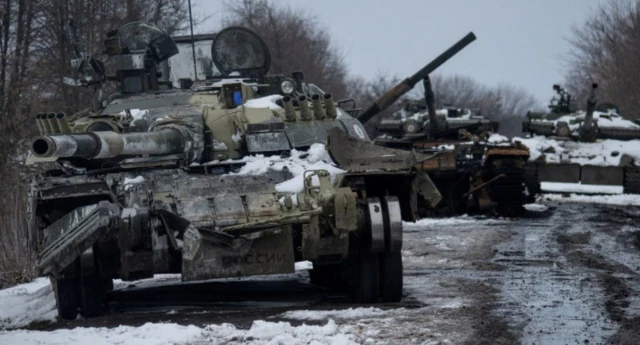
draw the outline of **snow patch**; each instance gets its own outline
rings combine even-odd
[[[311,270],[313,269],[313,265],[312,262],[308,261],[302,261],[300,262],[295,262],[295,271],[302,271]]]
[[[283,318],[297,320],[322,320],[330,318],[343,319],[356,319],[381,316],[387,314],[387,311],[372,307],[364,308],[352,308],[341,310],[299,310],[286,312],[280,315]]]
[[[124,185],[124,187],[125,191],[130,189],[134,184],[140,184],[144,182],[145,180],[143,176],[138,176],[134,178],[131,178],[125,177],[123,185]]]
[[[636,160],[640,160],[640,140],[623,141],[608,139],[593,143],[576,142],[571,140],[558,140],[547,138],[543,136],[535,136],[531,138],[513,138],[513,142],[520,142],[530,149],[530,161],[540,161],[548,163],[576,163],[582,165],[611,166],[620,166],[623,155]]]
[[[323,144],[316,143],[311,146],[308,152],[292,150],[290,157],[286,158],[278,156],[269,156],[259,155],[249,156],[244,158],[245,165],[238,171],[237,175],[261,175],[266,173],[270,170],[277,171],[282,171],[286,167],[291,172],[294,177],[275,186],[277,192],[288,193],[295,193],[302,192],[304,188],[304,172],[310,170],[327,170],[333,183],[337,175],[345,171],[335,166]]]
[[[559,192],[574,193],[597,194],[623,194],[623,186],[611,185],[592,185],[576,183],[545,182],[540,182],[541,190],[547,192]]]
[[[66,345],[70,343],[100,345],[124,344],[131,345],[200,344],[209,344],[213,345],[232,344],[262,345],[273,344],[354,345],[359,343],[355,335],[348,332],[353,329],[348,326],[339,327],[332,319],[320,326],[303,325],[295,327],[286,321],[278,323],[256,320],[249,330],[241,330],[230,324],[210,325],[203,328],[191,325],[183,326],[171,323],[147,323],[139,327],[121,326],[114,328],[88,328],[62,329],[50,332],[36,331],[26,331],[0,332],[0,343],[9,344]]]
[[[32,282],[18,285],[6,289],[0,290],[0,329],[15,328],[26,326],[33,322],[44,321],[55,321],[57,314],[55,298],[52,287],[48,278],[37,278]],[[6,342],[6,344],[17,344],[21,342]]]
[[[408,222],[403,222],[403,231],[415,231],[428,230],[434,228],[438,228],[446,226],[453,226],[475,224],[489,225],[492,224],[503,224],[506,220],[493,219],[472,217],[467,215],[448,218],[424,218],[414,223]]]
[[[260,108],[279,109],[283,109],[275,103],[278,100],[282,99],[283,96],[279,95],[271,95],[264,97],[255,99],[251,99],[245,102],[244,107],[249,108]]]
[[[640,195],[634,194],[603,195],[586,195],[572,194],[568,195],[556,194],[544,194],[539,197],[539,200],[547,201],[572,202],[602,204],[625,206],[640,206]]]
[[[522,206],[528,211],[533,212],[544,212],[548,210],[548,206],[541,204],[534,203],[530,204],[526,204]]]

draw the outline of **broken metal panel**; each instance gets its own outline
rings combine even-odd
[[[402,150],[394,149],[378,146],[370,142],[360,140],[349,136],[337,128],[329,129],[328,151],[334,161],[342,168],[351,171],[364,171],[377,169],[386,170],[408,170],[420,162],[435,158],[435,155],[426,155]]]
[[[307,121],[301,121],[294,123],[286,123],[285,128],[285,132],[292,148],[301,148],[308,147],[315,143],[327,143],[327,132],[329,128],[336,128],[337,124],[335,122]]]
[[[422,172],[418,172],[415,177],[412,184],[412,189],[426,201],[428,206],[434,208],[440,203],[442,199],[442,195],[433,182],[426,173]]]
[[[415,166],[419,171],[428,172],[456,171],[457,166],[456,161],[456,154],[453,150],[436,153],[434,158],[421,161]]]
[[[291,229],[283,228],[280,233],[252,239],[248,239],[241,237],[234,239],[229,246],[216,241],[207,241],[197,230],[190,228],[184,236],[184,243],[182,273],[182,280],[187,281],[245,276],[287,273],[294,273],[294,264],[293,241]]]
[[[580,182],[581,169],[580,165],[576,164],[545,164],[539,166],[538,171],[538,175],[539,181],[550,182],[577,183]]]
[[[179,200],[176,204],[177,210],[180,215],[194,224],[198,226],[211,226],[215,224],[215,214],[210,206],[211,200],[200,197],[196,197],[192,199]]]
[[[227,226],[247,223],[247,217],[244,204],[241,196],[237,195],[225,195],[223,196],[215,197],[213,200],[213,205],[216,215],[216,226]]]
[[[246,197],[246,202],[248,213],[248,218],[250,222],[252,222],[270,218],[277,218],[280,214],[279,204],[276,199],[274,194],[257,194],[248,194]]]
[[[586,165],[581,167],[581,184],[606,185],[624,185],[624,167],[604,166],[598,166]]]
[[[70,264],[85,251],[93,246],[99,238],[118,226],[120,215],[120,210],[118,206],[106,201],[102,201],[96,204],[80,207],[69,213],[45,229],[45,241],[44,248],[38,259],[38,267],[45,273],[57,274]]]
[[[276,132],[252,133],[246,135],[247,150],[251,153],[274,152],[287,152],[291,150],[291,147],[284,131],[278,131]]]

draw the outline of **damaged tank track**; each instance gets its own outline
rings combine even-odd
[[[422,216],[456,214],[472,212],[492,212],[508,216],[520,215],[523,211],[523,205],[534,200],[537,181],[527,178],[525,171],[529,154],[528,148],[521,144],[492,144],[486,141],[491,133],[498,129],[499,124],[481,116],[469,109],[450,108],[440,112],[436,111],[434,95],[428,75],[469,44],[475,40],[475,34],[469,34],[413,75],[389,90],[357,118],[364,123],[391,105],[410,90],[422,79],[425,92],[424,103],[412,102],[388,119],[380,119],[375,128],[382,134],[375,139],[375,143],[379,145],[432,155],[437,155],[438,159],[423,161],[417,169],[428,174],[443,195],[443,202],[436,208],[426,206],[420,208]]]
[[[117,81],[119,92],[106,100],[97,99],[95,109],[67,116],[61,113],[38,114],[35,119],[42,136],[34,141],[28,163],[46,165],[50,169],[34,178],[30,192],[30,244],[39,252],[38,269],[52,277],[60,318],[74,319],[79,311],[85,318],[99,315],[103,310],[103,296],[114,287],[112,279],[135,280],[161,273],[180,273],[184,281],[293,272],[295,261],[306,260],[313,262],[312,281],[328,287],[337,283],[359,302],[398,302],[402,297],[402,221],[415,221],[419,204],[435,207],[442,197],[428,176],[414,167],[436,157],[376,146],[368,140],[364,127],[327,94],[314,85],[303,82],[303,73],[293,73],[292,78],[268,74],[270,55],[262,39],[247,29],[232,27],[213,35],[197,35],[198,46],[211,45],[211,63],[170,60],[191,49],[190,40],[174,39],[153,25],[136,22],[124,25],[105,41],[106,52],[115,63],[115,76],[106,77],[104,64],[82,52],[82,44],[74,43],[78,79],[67,78],[66,83],[98,90],[108,80]],[[246,162],[243,158],[256,154],[287,157],[294,149],[304,150],[316,143],[325,143],[344,172],[332,177],[327,170],[306,170],[297,190],[277,191],[275,186],[294,177],[286,167],[255,176],[235,174]],[[185,64],[194,74],[172,79]],[[349,165],[355,157],[370,157],[356,165]],[[70,23],[70,37],[77,37]],[[350,157],[344,152],[358,152]]]

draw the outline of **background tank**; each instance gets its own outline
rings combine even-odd
[[[606,102],[598,104],[596,96],[597,83],[591,86],[590,96],[587,100],[586,111],[579,111],[573,98],[569,93],[558,85],[554,85],[553,89],[558,94],[551,99],[549,106],[550,111],[546,113],[528,111],[522,125],[524,132],[534,135],[540,135],[589,142],[601,139],[631,140],[640,138],[640,125],[621,116],[618,109],[614,104]]]
[[[28,163],[50,165],[50,169],[34,177],[30,194],[34,211],[30,229],[31,244],[38,248],[38,269],[52,277],[60,318],[74,319],[78,312],[89,318],[103,312],[103,298],[116,277],[126,280],[142,279],[163,272],[181,273],[184,281],[293,272],[295,260],[313,261],[312,282],[328,286],[343,280],[354,299],[363,302],[396,302],[402,298],[402,221],[416,220],[418,203],[436,206],[442,197],[427,175],[416,171],[413,167],[434,157],[376,146],[369,142],[362,124],[335,105],[332,96],[312,84],[304,83],[302,74],[268,76],[269,51],[257,34],[242,28],[228,28],[214,35],[204,35],[199,38],[211,41],[211,56],[220,76],[206,81],[178,78],[179,90],[164,72],[181,64],[173,59],[181,48],[159,28],[143,23],[130,23],[115,31],[104,44],[116,67],[115,74],[107,77],[103,64],[80,51],[71,65],[77,67],[78,79],[67,79],[69,84],[99,87],[109,79],[118,82],[118,92],[105,100],[98,99],[95,109],[67,116],[61,113],[38,114],[35,119],[42,136],[34,140]],[[284,158],[317,143],[327,143],[343,170],[328,165],[293,176]],[[256,154],[276,157],[277,167],[259,174],[241,173],[247,156]]]
[[[458,213],[496,211],[503,215],[516,215],[523,212],[523,204],[532,200],[536,191],[537,181],[527,183],[525,168],[529,155],[528,147],[518,144],[492,144],[488,140],[492,131],[497,130],[498,124],[481,117],[472,116],[471,111],[461,119],[455,117],[460,112],[447,110],[447,116],[439,115],[435,108],[434,95],[428,74],[466,46],[476,38],[470,33],[422,69],[387,92],[359,117],[363,121],[367,121],[410,90],[419,80],[423,80],[425,95],[425,105],[412,103],[403,111],[407,115],[407,110],[416,111],[413,115],[402,118],[402,112],[394,114],[394,118],[381,120],[376,127],[384,134],[374,139],[377,145],[404,149],[422,153],[438,154],[438,161],[426,161],[418,169],[427,173],[443,195],[443,200],[437,209],[422,209],[425,215],[446,215]]]

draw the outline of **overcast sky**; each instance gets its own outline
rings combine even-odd
[[[394,73],[403,78],[408,77],[469,32],[473,31],[478,39],[436,71],[444,75],[458,74],[471,76],[481,82],[492,85],[504,82],[524,87],[534,94],[540,101],[546,103],[552,95],[552,84],[563,82],[565,64],[563,58],[570,48],[566,40],[570,36],[572,27],[583,22],[602,0],[322,0],[318,1],[300,0],[278,0],[273,2],[307,9],[326,25],[333,37],[334,43],[345,53],[347,65],[352,73],[371,78],[379,71]],[[224,0],[192,0],[196,13],[210,15],[209,19],[194,29],[199,33],[217,31],[224,16]]]

